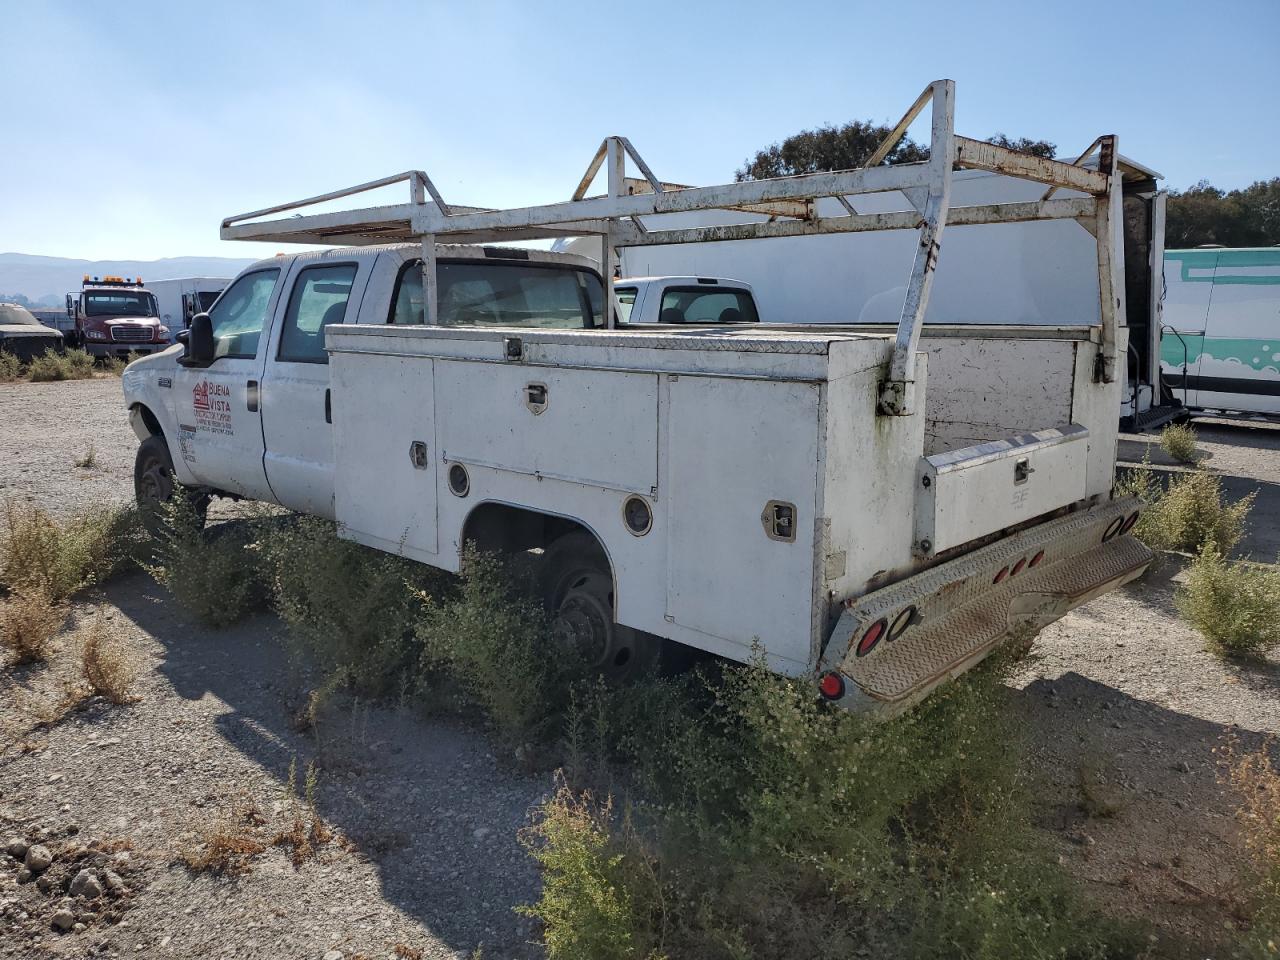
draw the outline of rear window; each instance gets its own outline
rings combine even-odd
[[[698,288],[671,288],[665,291],[661,303],[659,322],[677,324],[758,323],[758,315],[750,293],[743,290]]]
[[[575,329],[602,327],[601,313],[602,285],[598,277],[586,270],[566,267],[478,261],[474,262],[441,262],[437,264],[439,325],[444,326],[504,326]],[[389,321],[394,324],[423,324],[424,318],[420,262],[414,260],[401,269]]]

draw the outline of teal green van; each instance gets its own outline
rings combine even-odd
[[[1263,248],[1207,248],[1165,251],[1165,294],[1161,346],[1162,374],[1174,392],[1189,408],[1280,415],[1280,247]]]

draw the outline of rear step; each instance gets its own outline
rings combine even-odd
[[[1022,632],[1034,631],[1062,617],[1069,610],[1142,574],[1153,554],[1129,533],[1141,505],[1133,498],[1110,503],[1042,524],[848,603],[824,651],[821,674],[836,673],[845,681],[832,687],[844,692],[834,700],[850,710],[892,715],[920,700],[940,683],[974,666],[1004,641]]]

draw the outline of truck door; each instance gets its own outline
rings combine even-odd
[[[278,301],[281,269],[270,267],[241,275],[210,313],[215,343],[215,359],[207,368],[179,366],[174,376],[172,408],[179,435],[171,447],[202,484],[259,500],[273,500],[263,464],[263,435],[259,409],[260,383],[268,338],[265,332]]]
[[[287,305],[263,380],[262,402],[266,473],[278,502],[289,509],[334,519],[334,464],[331,396],[327,353],[324,348],[324,326],[356,320],[360,297],[351,295],[367,284],[371,260],[362,262],[325,262],[299,268],[293,277]]]

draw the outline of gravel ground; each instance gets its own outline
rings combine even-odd
[[[552,786],[550,774],[526,772],[478,732],[459,725],[357,703],[335,703],[309,731],[298,720],[307,686],[280,654],[278,621],[266,616],[214,633],[190,623],[149,578],[136,574],[78,602],[53,668],[0,670],[0,842],[43,843],[55,860],[47,875],[63,883],[89,868],[104,889],[98,898],[71,900],[16,881],[21,863],[0,853],[0,957],[124,956],[321,958],[464,957],[481,945],[485,957],[536,957],[535,928],[511,909],[537,897],[537,872],[519,848],[515,833]],[[1206,652],[1199,636],[1177,618],[1171,601],[1181,567],[1172,561],[1137,585],[1098,599],[1046,630],[1010,686],[1011,707],[1023,713],[1030,736],[1040,824],[1059,857],[1109,911],[1154,921],[1162,955],[1204,956],[1203,946],[1237,922],[1239,842],[1232,813],[1236,801],[1219,781],[1223,745],[1233,736],[1248,750],[1280,731],[1280,663],[1228,666]],[[88,382],[0,385],[0,497],[28,497],[63,516],[130,499],[134,438],[125,421],[115,379]],[[211,824],[237,814],[240,835],[265,840],[289,825],[298,806],[285,788],[291,763],[301,772],[313,760],[320,771],[315,808],[334,835],[298,867],[281,847],[268,847],[242,876],[195,875],[178,860]],[[1200,427],[1209,469],[1222,473],[1228,492],[1260,490],[1248,547],[1256,556],[1275,551],[1280,503],[1280,429],[1217,424]],[[96,701],[48,729],[31,730],[31,715],[59,695],[79,638],[98,612],[139,663],[138,702],[121,708]],[[1121,459],[1138,462],[1149,438],[1124,437]],[[60,934],[50,927],[62,907],[61,921],[85,925]],[[93,441],[97,465],[74,466]]]

